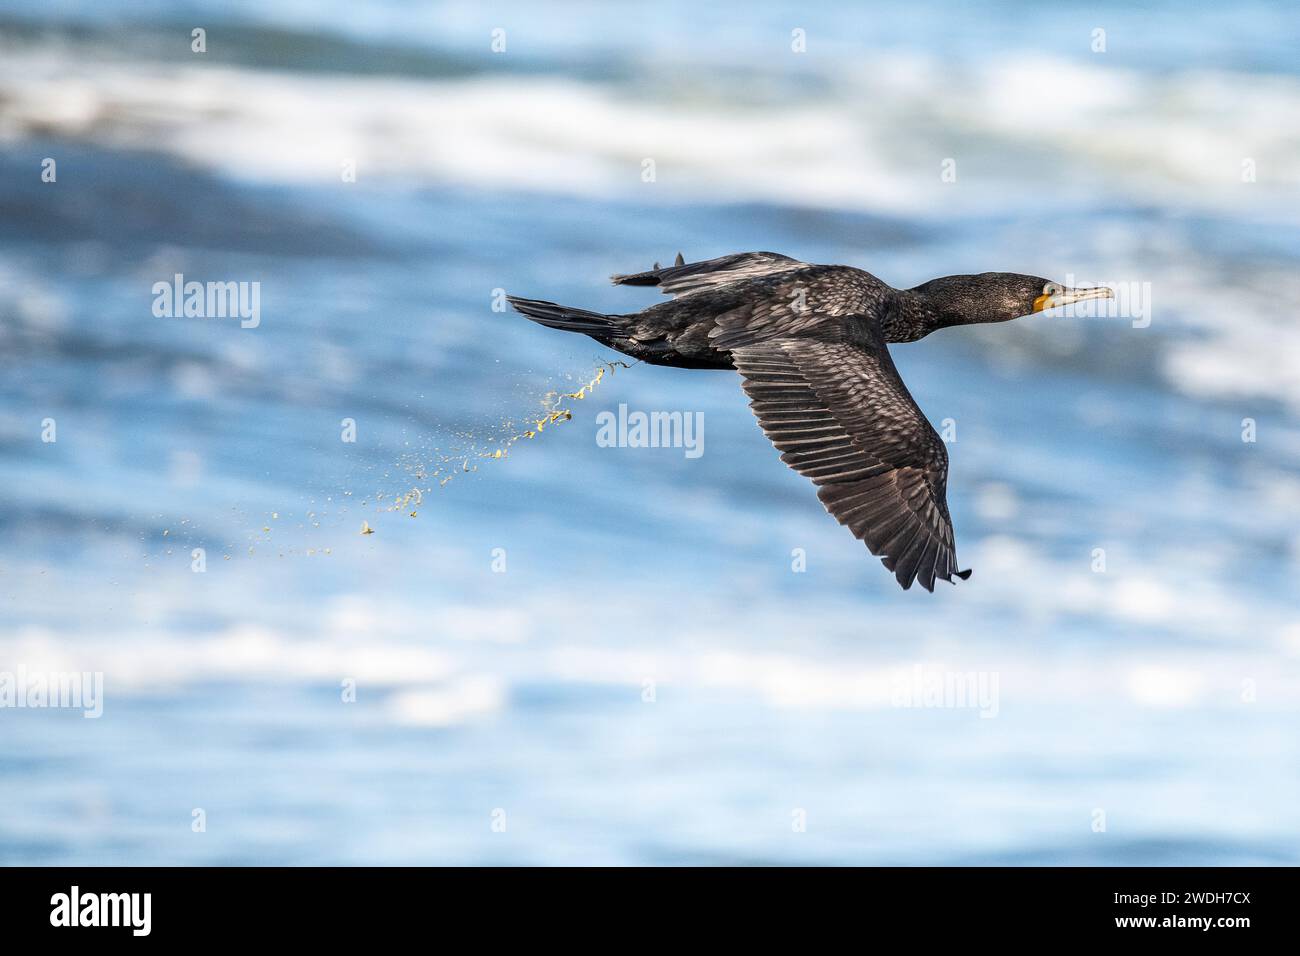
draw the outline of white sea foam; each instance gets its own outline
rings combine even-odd
[[[433,688],[400,691],[390,696],[386,704],[387,715],[396,723],[424,727],[450,727],[492,715],[502,710],[506,699],[506,692],[502,681],[490,675],[473,675]]]
[[[1264,709],[1293,708],[1300,699],[1300,646],[1291,602],[1238,594],[1214,584],[1215,574],[1171,555],[1148,571],[1102,574],[1064,567],[1017,539],[998,537],[979,542],[971,552],[983,583],[965,592],[936,594],[919,631],[915,614],[896,604],[873,606],[868,616],[858,602],[838,598],[820,604],[815,612],[755,598],[721,619],[697,599],[666,609],[658,599],[633,593],[583,598],[583,631],[574,634],[574,600],[548,591],[519,594],[519,614],[488,607],[449,606],[344,595],[301,620],[301,632],[248,623],[205,635],[145,631],[104,636],[35,628],[0,634],[0,661],[46,671],[104,671],[107,709],[114,700],[224,681],[288,686],[355,681],[359,694],[381,701],[380,715],[398,724],[445,728],[489,717],[510,706],[514,687],[570,681],[625,688],[630,704],[640,701],[648,680],[663,693],[721,692],[756,696],[774,709],[874,711],[896,708],[898,688],[915,674],[997,674],[1002,708],[1047,705],[1065,700],[1144,708],[1231,708],[1243,705],[1246,682],[1259,686],[1250,704]],[[1132,640],[1099,647],[1067,641],[1071,624],[1090,617],[1106,622],[1105,633],[1130,634]],[[1027,655],[996,633],[979,634],[978,622],[1006,621],[1008,611],[1039,650]],[[1160,646],[1161,635],[1177,635],[1176,646]]]
[[[0,62],[0,138],[53,133],[120,147],[160,150],[237,177],[288,182],[339,182],[342,162],[355,159],[360,177],[400,177],[526,190],[604,196],[760,200],[814,206],[950,215],[964,208],[1003,208],[1035,178],[1055,184],[1052,203],[1093,197],[1100,187],[1119,197],[1281,213],[1277,201],[1292,209],[1300,164],[1300,80],[1293,77],[1191,71],[1159,75],[1036,57],[977,65],[957,65],[917,55],[875,53],[865,66],[828,68],[816,93],[746,91],[744,97],[691,94],[669,84],[655,97],[644,95],[661,80],[652,62],[643,83],[590,82],[518,74],[452,79],[345,77],[228,67],[97,60],[93,51],[41,43],[10,47]],[[957,182],[940,183],[941,160],[957,159]],[[1256,164],[1258,182],[1242,183],[1242,161]],[[656,162],[656,183],[642,182],[642,161]]]
[[[122,639],[108,645],[47,631],[27,631],[0,639],[0,659],[45,672],[90,667],[104,672],[106,708],[118,700],[210,683],[269,683],[283,686],[356,680],[359,696],[381,701],[381,715],[395,723],[444,728],[491,716],[507,707],[515,683],[572,682],[625,688],[629,703],[640,701],[649,680],[661,695],[721,691],[757,696],[773,708],[794,710],[877,711],[898,707],[898,690],[919,675],[997,674],[1004,706],[1033,707],[1066,700],[1111,701],[1117,706],[1231,708],[1243,703],[1243,681],[1259,683],[1261,709],[1293,709],[1300,696],[1300,673],[1294,665],[1278,669],[1277,644],[1229,650],[1185,648],[1175,653],[1138,649],[1111,649],[1105,656],[1075,648],[1024,659],[1006,649],[970,642],[964,648],[939,644],[942,655],[880,653],[864,635],[862,648],[827,656],[825,648],[804,655],[795,646],[782,651],[747,651],[715,634],[721,649],[673,647],[671,651],[653,652],[641,641],[620,644],[560,643],[526,656],[496,663],[376,639],[350,646],[292,638],[263,629],[243,627],[210,638]]]

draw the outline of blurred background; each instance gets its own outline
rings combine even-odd
[[[911,2],[906,4],[235,2],[0,2],[0,671],[103,671],[104,711],[0,709],[0,864],[501,864],[506,863],[1279,864],[1300,862],[1300,326],[1300,13],[1286,4]],[[619,367],[543,434],[486,458],[616,355],[493,309],[501,290],[606,311],[633,311],[658,300],[653,290],[612,288],[605,277],[669,261],[680,248],[690,261],[755,248],[865,268],[898,287],[960,272],[1017,271],[1066,281],[1148,284],[1150,321],[1052,316],[942,333],[892,351],[929,419],[955,422],[949,498],[967,583],[904,593],[765,441],[732,374]],[[704,413],[704,453],[597,446],[597,413],[618,407]],[[261,321],[155,317],[153,286],[179,272],[188,280],[260,282]],[[918,674],[996,677],[997,715],[969,707],[899,707],[899,690]]]

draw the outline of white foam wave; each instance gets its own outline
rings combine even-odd
[[[643,85],[518,75],[428,80],[279,73],[265,70],[96,59],[92,52],[55,44],[11,47],[0,62],[0,139],[55,133],[123,147],[160,150],[237,177],[293,182],[340,182],[343,161],[356,160],[359,177],[402,177],[557,193],[772,201],[816,206],[951,214],[964,208],[1001,206],[1035,180],[1053,186],[1053,199],[1094,198],[1099,188],[1147,202],[1164,198],[1199,207],[1215,203],[1275,212],[1300,176],[1300,124],[1279,120],[1300,115],[1300,80],[1291,77],[1192,72],[1158,75],[1042,58],[962,66],[913,55],[877,54],[857,69],[827,68],[816,94],[749,86],[742,96],[689,92],[685,84],[662,83],[664,93],[646,96],[662,79],[649,64]],[[956,182],[940,182],[941,162],[956,159]],[[1242,183],[1242,162],[1255,162],[1258,182]],[[646,159],[655,160],[655,182],[642,180]]]
[[[354,681],[359,695],[376,695],[382,717],[399,724],[444,728],[489,717],[509,707],[515,687],[576,682],[624,688],[632,705],[652,682],[662,695],[698,691],[753,695],[777,709],[857,711],[888,710],[915,677],[997,674],[1002,707],[1047,705],[1067,700],[1139,708],[1294,708],[1300,699],[1300,651],[1294,607],[1284,595],[1274,602],[1218,586],[1216,569],[1171,554],[1151,565],[1099,574],[1056,562],[1023,541],[998,536],[977,543],[972,554],[980,585],[929,597],[923,625],[905,601],[869,606],[845,598],[822,601],[813,609],[766,598],[736,601],[724,619],[698,597],[668,605],[653,595],[585,592],[581,633],[575,633],[574,599],[545,589],[517,594],[519,613],[483,606],[430,607],[427,603],[345,595],[302,617],[300,633],[249,623],[206,635],[149,631],[104,636],[36,628],[0,634],[0,671],[21,665],[29,671],[104,671],[108,706],[116,695],[128,697],[223,681],[289,686]],[[1132,636],[1104,648],[1061,639],[1088,626],[1089,618],[1105,623],[1100,632]],[[1008,627],[1021,635],[1005,641]]]

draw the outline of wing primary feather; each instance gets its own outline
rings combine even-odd
[[[814,482],[825,509],[868,547],[906,590],[917,580],[929,592],[937,579],[967,579],[971,572],[958,570],[946,500],[947,450],[912,399],[884,347],[822,340],[813,326],[799,336],[772,336],[764,325],[778,320],[776,311],[755,307],[722,315],[712,333],[717,348],[729,348],[754,414],[785,463]]]

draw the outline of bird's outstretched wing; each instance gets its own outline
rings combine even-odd
[[[830,514],[866,544],[907,590],[915,579],[932,592],[935,579],[969,578],[970,571],[958,571],[951,521],[946,503],[947,455],[944,445],[906,389],[883,343],[864,349],[852,344],[805,338],[775,338],[736,348],[731,353],[761,427],[779,450],[783,461],[818,485],[818,496]]]
[[[611,282],[624,285],[657,286],[665,295],[682,296],[705,290],[715,289],[751,278],[799,269],[808,265],[787,256],[769,252],[745,252],[684,264],[679,253],[677,264],[640,273],[611,276]]]

